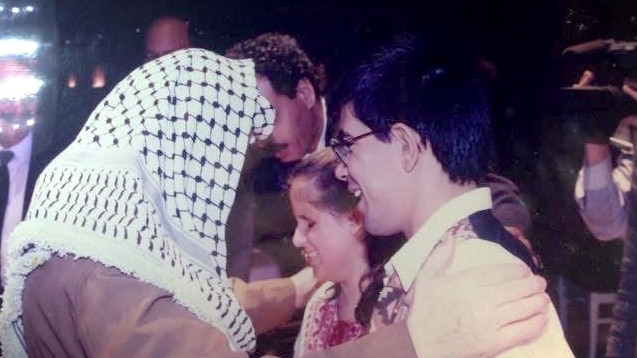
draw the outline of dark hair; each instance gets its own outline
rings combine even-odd
[[[326,148],[307,156],[290,171],[287,182],[289,188],[296,179],[307,178],[316,190],[317,196],[311,203],[317,207],[328,211],[335,215],[357,215],[356,207],[357,199],[348,191],[346,182],[339,180],[333,172],[338,164],[338,160],[331,149]],[[384,274],[383,267],[388,258],[402,245],[403,241],[375,237],[366,233],[365,242],[367,254],[366,258],[370,267],[370,271],[362,277],[359,283],[362,294],[355,311],[355,317],[361,324],[368,326],[378,294],[382,288]],[[333,298],[340,294],[340,287],[336,284],[333,288]]]
[[[379,131],[376,135],[381,140],[389,140],[390,127],[397,122],[403,122],[418,132],[424,144],[429,143],[434,154],[452,181],[461,183],[478,181],[485,175],[492,161],[492,129],[485,91],[479,79],[474,55],[466,52],[461,43],[429,37],[400,36],[382,48],[350,73],[335,93],[336,113],[349,104],[354,115],[372,130]]]
[[[276,92],[292,98],[296,97],[296,87],[301,79],[306,78],[310,81],[318,97],[323,95],[325,82],[324,75],[320,67],[314,65],[306,53],[299,45],[296,39],[289,35],[277,33],[264,33],[254,38],[242,41],[232,46],[225,52],[225,56],[234,59],[242,59],[251,58],[255,63],[255,70],[257,74],[267,77]]]

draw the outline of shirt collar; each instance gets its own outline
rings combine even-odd
[[[31,131],[30,131],[25,138],[15,145],[11,147],[7,148],[0,146],[0,150],[9,150],[13,152],[14,156],[11,161],[13,163],[25,163],[29,161],[31,156],[32,144],[32,137],[33,135]]]
[[[315,151],[318,151],[325,148],[326,146],[326,141],[327,119],[327,114],[326,103],[324,98],[321,98],[321,103],[323,116],[322,117],[323,122],[322,125],[322,130],[321,135],[319,139],[319,142]]]
[[[311,153],[306,153],[304,157],[323,149],[326,148],[326,140],[327,120],[326,103],[324,98],[321,98],[322,114],[323,112],[322,121],[322,131],[317,145],[315,150]]]
[[[408,291],[421,267],[445,232],[454,224],[475,212],[492,208],[491,190],[487,187],[474,189],[450,200],[437,210],[433,214],[424,224],[392,257],[385,267],[386,271],[396,273],[404,290]]]

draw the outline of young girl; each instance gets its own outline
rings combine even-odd
[[[383,245],[394,244],[395,240],[369,240],[363,226],[362,216],[356,209],[356,199],[347,191],[346,183],[339,180],[334,176],[334,168],[337,163],[332,151],[328,149],[309,155],[293,170],[288,179],[289,198],[297,224],[293,239],[294,245],[300,249],[306,261],[312,267],[315,277],[324,282],[310,298],[306,307],[301,329],[295,344],[295,356],[302,356],[308,352],[320,350],[344,343],[364,335],[369,331],[369,317],[375,297],[363,300],[359,305],[362,293],[369,285],[373,276],[370,264],[374,267],[377,261],[376,257],[370,257],[369,253],[380,254],[379,250],[370,248],[369,244],[379,242]]]

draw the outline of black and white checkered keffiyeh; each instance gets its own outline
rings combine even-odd
[[[174,298],[201,319],[215,326],[225,333],[232,347],[237,350],[252,350],[255,342],[255,334],[250,321],[229,288],[225,268],[226,264],[225,225],[232,204],[248,144],[252,137],[270,135],[274,119],[274,109],[257,91],[253,62],[230,60],[205,50],[190,49],[176,52],[149,63],[133,71],[99,104],[74,142],[48,166],[39,178],[26,220],[18,226],[10,240],[8,274],[3,310],[0,316],[0,334],[5,356],[24,355],[21,344],[21,295],[26,275],[53,255],[87,257],[174,293]]]

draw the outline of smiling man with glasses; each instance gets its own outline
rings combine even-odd
[[[402,233],[408,240],[399,251],[390,258],[385,268],[384,287],[380,288],[372,317],[374,329],[405,321],[409,327],[420,324],[408,314],[423,300],[417,288],[432,278],[427,273],[436,263],[434,257],[443,253],[447,260],[443,266],[447,274],[497,264],[522,264],[531,272],[538,273],[539,269],[522,243],[511,235],[494,216],[491,189],[479,185],[487,175],[492,153],[492,131],[485,91],[469,54],[447,42],[439,42],[433,39],[400,38],[383,49],[367,62],[355,69],[345,81],[335,102],[340,110],[337,135],[329,144],[341,161],[335,172],[337,177],[347,182],[348,188],[358,199],[357,209],[364,215],[365,229],[374,235],[387,236]],[[514,340],[501,356],[512,357],[546,356],[573,357],[572,353],[564,337],[555,310],[550,306],[548,331],[535,341],[522,345]],[[536,305],[535,297],[523,303],[519,308],[524,311]],[[475,303],[482,302],[484,293],[471,292]],[[479,316],[493,314],[489,309],[474,313]],[[452,311],[452,307],[440,306],[440,310]],[[490,292],[499,296],[507,296],[504,292]],[[433,351],[441,347],[431,346],[426,349]],[[464,287],[457,286],[459,295]]]

